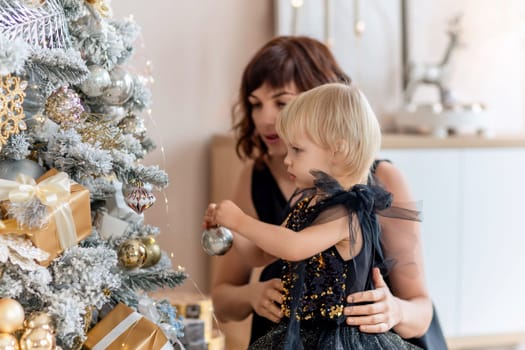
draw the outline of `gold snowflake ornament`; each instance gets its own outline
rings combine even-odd
[[[27,86],[27,81],[22,81],[19,77],[8,75],[0,77],[0,150],[7,142],[10,136],[18,133],[27,129],[25,121],[23,120],[25,116],[23,110],[22,104],[24,100],[25,95],[24,91]]]

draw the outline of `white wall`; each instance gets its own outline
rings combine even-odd
[[[407,0],[409,8],[410,60],[421,63],[433,63],[441,60],[447,41],[446,32],[448,21],[457,14],[462,13],[462,47],[456,51],[452,61],[451,86],[460,101],[465,103],[480,102],[487,106],[487,112],[495,134],[524,133],[525,119],[524,103],[525,99],[525,34],[525,23],[522,19],[525,14],[525,2],[521,0]],[[331,4],[331,31],[333,35],[333,50],[343,67],[366,93],[376,111],[386,124],[390,115],[401,105],[400,0],[303,0],[304,4],[298,13],[298,33],[323,38],[324,7],[327,2]],[[282,34],[290,33],[292,13],[289,0],[275,0],[277,10],[276,31]],[[360,14],[366,25],[365,33],[359,39],[353,34],[354,6],[356,1],[360,3]],[[416,98],[420,101],[435,100],[435,90],[430,88],[419,89]]]
[[[230,108],[235,99],[242,70],[253,53],[273,35],[274,2],[289,9],[289,0],[220,0],[161,0],[113,0],[112,5],[116,18],[132,15],[142,28],[142,38],[137,44],[137,61],[152,60],[155,83],[153,87],[153,121],[148,122],[149,132],[160,148],[145,160],[150,164],[158,164],[169,172],[171,184],[164,193],[157,193],[158,202],[146,212],[146,220],[162,229],[160,240],[165,250],[174,254],[174,264],[184,266],[201,290],[207,291],[207,259],[200,247],[201,220],[208,198],[208,169],[209,143],[212,134],[227,131],[230,125]],[[525,9],[523,0],[411,0],[411,48],[412,60],[431,61],[440,56],[446,41],[445,31],[447,19],[460,10],[464,11],[464,47],[458,52],[453,81],[458,92],[465,100],[478,99],[488,104],[501,133],[521,130],[524,121],[523,110],[525,52],[523,42],[524,25],[520,21]],[[332,0],[333,16],[334,50],[341,64],[365,91],[379,114],[385,117],[400,104],[399,1],[385,0],[361,0],[361,12],[367,27],[364,36],[357,40],[353,33],[353,1]],[[322,38],[322,12],[318,9],[301,19],[301,25],[309,24],[314,26],[301,32]],[[305,0],[305,6],[314,3],[322,8],[321,0]],[[192,282],[188,281],[182,289],[195,290]],[[275,27],[283,24],[278,20]]]
[[[152,117],[155,122],[148,122],[149,133],[159,146],[145,161],[149,164],[157,164],[169,172],[171,184],[163,193],[157,193],[157,203],[145,213],[147,223],[160,227],[162,231],[159,239],[165,251],[172,252],[174,265],[183,265],[201,290],[207,291],[207,257],[200,247],[201,222],[208,198],[208,165],[209,143],[212,134],[227,131],[230,125],[230,107],[235,100],[242,70],[251,56],[272,34],[272,3],[267,1],[223,0],[219,1],[203,0],[164,0],[160,1],[130,0],[113,0],[112,5],[115,18],[127,17],[130,13],[142,28],[142,38],[137,43],[136,61],[143,64],[147,60],[152,61],[155,81],[152,87],[153,99]],[[189,291],[196,291],[192,281],[188,280],[182,288]]]

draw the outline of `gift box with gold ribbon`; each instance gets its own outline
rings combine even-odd
[[[26,235],[32,241],[35,246],[49,253],[49,259],[41,263],[46,267],[51,260],[55,259],[63,250],[74,246],[81,240],[89,235],[92,229],[91,222],[90,200],[89,191],[78,183],[72,182],[66,173],[52,169],[36,180],[22,174],[14,181],[10,180],[0,179],[0,200],[7,200],[11,202],[23,202],[37,198],[48,208],[49,216],[47,222],[40,228],[28,228],[21,225],[13,219],[4,220],[0,230],[0,234]]]
[[[88,332],[86,341],[83,346],[89,350],[120,350],[124,349],[145,350],[172,350],[173,347],[159,327],[152,322],[124,304],[118,304],[114,309]]]

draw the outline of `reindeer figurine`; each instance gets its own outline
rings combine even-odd
[[[447,76],[447,69],[449,65],[451,56],[453,52],[459,45],[460,29],[461,15],[456,15],[449,23],[449,27],[447,33],[450,38],[443,57],[440,62],[432,64],[411,63],[408,70],[408,79],[404,94],[404,102],[408,105],[412,103],[412,99],[417,88],[421,84],[426,84],[433,85],[438,89],[441,103],[443,107],[450,107],[454,102],[450,88],[446,85],[445,80]]]

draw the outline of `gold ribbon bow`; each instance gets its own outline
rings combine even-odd
[[[19,174],[15,181],[3,179],[0,179],[0,200],[8,200],[14,203],[23,203],[37,198],[42,203],[48,207],[54,218],[57,229],[58,237],[62,250],[76,245],[76,230],[71,209],[68,203],[70,196],[70,192],[71,182],[68,175],[62,171],[38,183],[32,178],[23,174]]]

